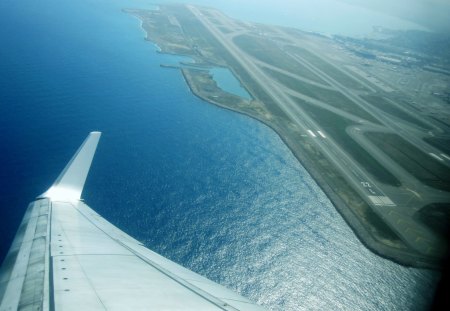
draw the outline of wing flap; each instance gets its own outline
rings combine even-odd
[[[100,136],[100,132],[93,132],[87,138],[51,188],[37,200],[30,204],[8,254],[0,270],[0,311],[33,309],[52,310],[189,310],[262,310],[262,308],[252,303],[247,299],[145,248],[142,244],[111,224],[79,200]]]

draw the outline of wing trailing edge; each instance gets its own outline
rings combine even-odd
[[[246,298],[183,267],[151,251],[141,243],[117,228],[79,200],[100,136],[100,132],[92,132],[84,142],[51,188],[29,206],[9,251],[0,269],[0,311],[21,310],[192,310],[258,311],[264,309]]]

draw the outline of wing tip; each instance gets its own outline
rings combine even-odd
[[[38,197],[38,199],[47,198],[54,201],[76,201],[80,200],[85,181],[87,177],[100,137],[102,133],[99,131],[91,131],[87,137],[72,158],[68,163],[55,182],[47,191]]]

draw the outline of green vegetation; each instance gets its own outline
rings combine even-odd
[[[429,130],[430,128],[428,125],[416,118],[412,115],[399,107],[395,104],[386,98],[381,96],[371,95],[363,95],[362,98],[370,104],[378,108],[388,114],[396,117],[420,127]]]
[[[368,89],[348,75],[343,72],[321,58],[302,48],[295,46],[289,46],[288,49],[293,52],[324,73],[340,83],[346,87],[358,90],[368,91]]]
[[[359,117],[375,123],[380,123],[375,118],[352,101],[339,92],[337,91],[319,87],[299,80],[279,72],[268,68],[263,68],[264,71],[277,81],[291,89],[302,94],[318,100],[324,103]]]
[[[369,228],[371,229],[372,233],[375,233],[378,237],[389,241],[390,244],[394,244],[398,247],[400,246],[405,247],[396,233],[386,224],[384,220],[382,220],[380,216],[373,211],[371,207],[364,205],[360,210],[361,217],[364,222],[367,222]]]
[[[346,132],[346,128],[354,124],[349,120],[325,109],[316,106],[297,99],[296,100],[300,104],[302,109],[312,118],[325,129],[329,136],[331,136],[338,145],[343,149],[368,172],[381,182],[393,186],[400,186],[400,181],[393,175],[371,155],[348,135]]]
[[[329,85],[310,70],[299,63],[279,48],[275,42],[266,39],[248,35],[241,35],[234,38],[233,40],[236,45],[248,54],[253,56],[263,62],[270,64],[274,64],[279,68],[313,81],[326,85]]]
[[[360,222],[374,239],[390,247],[401,249],[406,249],[407,247],[394,231],[383,221],[361,197],[342,175],[335,165],[318,150],[315,144],[311,144],[311,140],[300,138],[302,149],[302,157],[306,156],[314,160],[314,166],[327,181],[328,185],[332,188],[333,192],[345,203],[345,209],[338,205],[335,207],[342,213],[347,220],[351,219],[351,224],[353,228],[358,227],[353,221]],[[357,230],[358,234],[362,234],[362,238],[367,241],[367,236]],[[355,215],[358,220],[353,220],[353,216],[347,214]]]
[[[423,140],[432,146],[450,155],[450,139],[448,138],[430,137],[424,138],[425,139]]]
[[[206,8],[198,8],[204,15],[197,17],[185,5],[163,5],[159,11],[126,10],[142,19],[148,38],[160,46],[163,52],[189,55],[197,64],[179,65],[190,88],[195,95],[213,104],[249,115],[263,122],[276,131],[328,195],[339,211],[365,244],[379,253],[404,263],[422,265],[427,260],[400,239],[403,233],[384,221],[355,184],[360,180],[344,173],[346,161],[336,161],[328,156],[328,150],[321,148],[332,146],[320,137],[312,138],[304,133],[300,121],[308,122],[308,116],[316,122],[336,145],[373,177],[372,181],[381,189],[392,189],[387,186],[400,187],[400,181],[347,133],[347,127],[359,124],[358,119],[368,120],[383,128],[382,123],[348,94],[331,86],[326,81],[336,80],[343,86],[357,90],[359,94],[373,94],[362,97],[371,105],[393,116],[427,129],[427,122],[409,113],[401,102],[401,94],[393,95],[394,103],[390,98],[373,93],[347,73],[326,60],[301,47],[292,47],[301,40],[314,40],[318,38],[296,30],[280,31],[277,27],[243,23],[237,21],[227,22],[226,17]],[[403,166],[413,170],[430,185],[443,188],[449,186],[450,175],[447,168],[437,161],[428,166],[434,159],[423,153],[418,155],[415,147],[385,136],[371,138],[387,153]],[[210,67],[228,67],[252,96],[254,100],[247,100],[220,89],[209,72]],[[289,113],[297,114],[294,121],[284,112],[281,98],[275,98],[278,83],[294,91],[289,93],[285,88],[277,89],[293,99],[303,110],[304,114],[289,109]],[[441,218],[450,216],[441,209],[425,209],[413,217],[428,225],[439,227]],[[228,45],[229,37],[222,34],[247,31],[247,34],[237,36],[232,40],[243,51],[237,51]],[[430,143],[448,151],[448,140],[430,138]],[[202,21],[206,16],[219,32],[204,26]],[[270,79],[256,80],[262,69]],[[328,39],[321,37],[319,44],[326,50]],[[297,38],[287,39],[286,32],[296,34]],[[241,52],[245,52],[252,56],[241,60]],[[304,100],[296,97],[294,92],[306,96]],[[261,69],[255,71],[253,66],[247,66],[248,61]],[[369,133],[373,136],[387,134]],[[275,83],[272,87],[266,83]],[[406,180],[404,187],[409,186]]]
[[[193,50],[201,57],[209,61],[210,62],[222,65],[226,65],[222,56],[226,51],[216,39],[197,19],[190,11],[187,7],[178,5],[169,5],[170,11],[177,19],[182,26],[185,43],[187,41]]]
[[[201,97],[206,100],[217,104],[248,113],[253,109],[258,110],[251,102],[233,94],[227,92],[218,87],[216,82],[208,70],[188,68],[183,68],[182,71],[186,79],[194,94],[201,94]],[[261,111],[257,111],[261,114]]]
[[[434,203],[424,207],[415,214],[413,218],[423,223],[437,234],[447,239],[449,238],[450,228],[450,203]]]
[[[231,33],[233,31],[231,30],[227,27],[223,26],[219,26],[218,28],[222,33],[227,34]]]
[[[133,15],[134,15],[142,20],[142,28],[146,31],[148,39],[156,43],[160,48],[166,52],[192,56],[194,53],[190,46],[186,44],[185,38],[180,27],[172,24],[169,19],[167,14],[162,11],[151,11],[133,10],[129,9],[124,11]]]
[[[172,5],[170,9],[171,14],[175,15],[182,26],[185,40],[190,42],[193,48],[201,58],[201,61],[220,66],[229,67],[240,81],[244,84],[247,90],[256,98],[262,101],[269,108],[272,115],[288,120],[289,119],[281,109],[272,99],[252,78],[248,73],[220,43],[186,7],[177,5]]]
[[[425,184],[432,187],[446,191],[450,191],[450,168],[440,162],[429,155],[425,153],[398,135],[389,133],[376,133],[372,132],[366,134],[367,137],[397,163],[412,175]]]

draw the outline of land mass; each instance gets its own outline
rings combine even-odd
[[[211,103],[252,117],[271,127],[281,138],[326,193],[337,209],[362,242],[375,253],[405,265],[420,267],[437,268],[447,251],[444,231],[450,212],[450,158],[444,147],[449,140],[448,114],[441,95],[448,91],[449,80],[445,62],[431,61],[420,54],[412,56],[403,49],[381,44],[383,50],[368,47],[366,43],[341,37],[334,38],[289,28],[248,23],[232,19],[215,9],[188,5],[161,5],[158,10],[127,9],[126,12],[139,18],[149,40],[157,44],[161,52],[188,56],[193,62],[179,66],[190,88],[195,95]],[[221,89],[210,73],[212,67],[224,67],[230,70],[253,98],[248,100]],[[424,92],[410,92],[411,85],[419,86]],[[411,59],[427,59],[423,62],[412,62]]]

